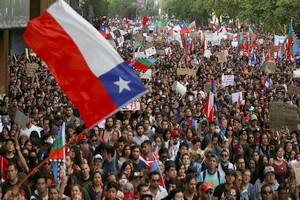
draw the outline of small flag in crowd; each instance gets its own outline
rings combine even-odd
[[[268,88],[271,88],[272,86],[271,79],[270,81],[269,75],[267,75],[264,81],[264,85]]]
[[[186,33],[189,33],[189,30],[187,26],[186,25],[185,21],[181,21],[179,24],[180,30],[180,34],[182,35]]]
[[[100,25],[100,32],[103,37],[107,39],[110,37],[110,33],[105,25]]]
[[[189,24],[188,29],[191,31],[196,31],[196,21],[195,20]]]
[[[51,149],[49,157],[52,161],[52,168],[55,182],[57,182],[60,176],[61,171],[61,167],[64,163],[65,159],[65,148],[61,148],[65,145],[65,123],[63,123],[61,127],[61,129],[54,142]]]
[[[169,57],[171,56],[172,52],[172,51],[171,47],[167,47],[165,50],[165,54]]]
[[[251,52],[250,63],[249,61],[250,66],[255,66],[256,64],[256,57],[254,49],[252,49]]]
[[[146,72],[149,68],[151,66],[156,62],[156,59],[152,58],[148,58],[146,59],[142,59],[136,60],[129,64],[129,66],[133,67],[135,70],[143,72]]]
[[[211,80],[211,86],[210,90],[209,95],[206,102],[204,111],[208,122],[209,122],[213,121],[214,115],[214,80]]]
[[[150,19],[146,16],[144,16],[142,21],[142,25],[145,26],[146,24]]]
[[[164,186],[165,188],[164,179],[163,181],[163,176],[159,167],[159,164],[157,159],[155,158],[153,162],[152,163],[151,167],[150,172],[156,171],[159,172],[160,176],[159,180],[160,186]]]
[[[78,109],[87,127],[91,127],[106,117],[114,113],[120,108],[137,98],[147,91],[134,71],[132,71],[120,56],[104,37],[88,22],[75,11],[63,0],[58,0],[48,8],[46,12],[42,13],[39,17],[30,20],[24,34],[24,39],[27,45],[38,55],[45,61],[56,80],[60,86],[72,102]]]

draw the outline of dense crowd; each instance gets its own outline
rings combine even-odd
[[[9,92],[0,100],[1,130],[0,141],[1,199],[82,199],[86,200],[107,199],[156,199],[186,199],[190,200],[199,199],[244,199],[299,199],[297,179],[297,164],[300,159],[299,149],[300,123],[295,127],[282,127],[279,131],[270,126],[269,102],[282,102],[298,105],[300,95],[290,95],[287,91],[287,85],[298,85],[297,80],[292,78],[294,64],[284,57],[282,61],[277,63],[277,72],[268,76],[273,87],[267,88],[264,82],[266,75],[263,66],[263,55],[270,48],[269,37],[262,33],[257,33],[257,39],[262,39],[266,42],[256,48],[257,65],[249,66],[250,55],[241,55],[231,44],[231,39],[222,39],[220,46],[207,45],[212,54],[209,58],[204,56],[204,50],[200,39],[191,39],[193,44],[188,53],[200,62],[192,65],[187,59],[182,59],[187,50],[174,41],[164,40],[154,42],[156,49],[172,48],[171,56],[153,55],[158,60],[152,67],[152,78],[142,80],[149,90],[147,94],[140,98],[140,109],[132,111],[128,110],[120,111],[97,126],[87,129],[78,112],[57,84],[44,62],[33,54],[27,59],[25,55],[11,56],[9,71]],[[65,160],[65,168],[61,168],[58,183],[54,181],[51,159],[40,168],[18,189],[13,188],[42,161],[49,156],[50,150],[64,121],[66,128],[66,141],[73,141],[67,149]],[[209,122],[204,113],[204,108],[207,101],[208,93],[204,91],[204,85],[212,79],[216,87],[214,103],[214,120]],[[134,53],[131,42],[126,42],[116,49],[125,60],[133,59]],[[14,120],[17,109],[27,115],[26,127],[21,128]],[[197,69],[197,76],[177,75],[176,68],[184,68]],[[187,93],[182,96],[170,87],[176,80],[187,88]],[[223,87],[221,78],[224,73],[234,75],[234,85]],[[28,77],[25,66],[29,63],[37,63],[39,67],[33,77]],[[241,105],[231,100],[231,93],[242,92],[244,101]],[[227,61],[220,63],[216,54],[224,49],[228,51]],[[152,163],[157,163],[160,170],[153,170]],[[83,136],[77,137],[82,131],[86,132]]]

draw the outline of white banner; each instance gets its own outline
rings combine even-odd
[[[274,35],[274,46],[278,46],[280,44],[278,43],[283,44],[286,38],[286,36],[284,36]]]
[[[148,57],[156,54],[156,50],[155,47],[151,47],[151,48],[146,49],[145,52]]]
[[[140,104],[139,100],[135,100],[137,101],[134,101],[129,104],[121,109],[121,111],[133,111],[140,110]]]
[[[233,103],[237,102],[240,97],[240,99],[241,103],[243,101],[243,97],[242,92],[235,92],[237,93],[232,93],[232,101]]]
[[[233,85],[234,85],[234,75],[222,75],[222,85],[226,86]]]

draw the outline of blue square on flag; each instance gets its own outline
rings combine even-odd
[[[102,25],[100,25],[100,32],[104,32],[105,34],[106,30],[106,26]]]

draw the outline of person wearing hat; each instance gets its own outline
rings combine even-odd
[[[254,187],[252,191],[252,196],[257,199],[261,199],[261,187],[265,184],[266,184],[270,185],[273,191],[274,191],[272,195],[275,200],[278,196],[278,193],[276,192],[279,186],[279,184],[276,179],[275,176],[275,171],[273,167],[271,166],[266,166],[264,170],[264,178],[263,182],[259,181],[259,178],[254,185]]]
[[[201,172],[200,177],[200,182],[208,182],[213,183],[212,186],[213,190],[214,189],[219,185],[225,182],[224,178],[217,169],[218,163],[218,158],[216,155],[212,154],[208,156],[207,160],[208,164],[208,168],[205,170]]]
[[[153,200],[153,195],[152,194],[148,192],[149,193],[145,193],[141,195],[139,199],[142,200]]]
[[[256,114],[251,114],[250,119],[249,123],[250,121],[248,128],[247,126],[247,131],[248,133],[252,131],[253,132],[257,130],[259,130],[258,122],[258,118]]]
[[[212,184],[210,184],[206,182],[199,182],[196,187],[197,191],[198,197],[199,200],[201,199],[202,200],[210,200],[211,198],[212,192],[213,194],[213,189],[211,185]]]
[[[213,193],[212,200],[217,200],[222,198],[222,196],[225,196],[227,191],[229,191],[233,186],[234,188],[234,184],[236,177],[236,171],[232,169],[227,169],[226,172],[225,179],[225,183],[218,185],[215,189]]]
[[[213,154],[214,154],[220,158],[221,152],[227,145],[227,140],[225,136],[223,136],[219,135],[218,138],[218,142],[217,144],[210,153]]]
[[[93,155],[92,151],[89,146],[88,144],[88,140],[86,136],[84,135],[80,135],[77,140],[80,150],[82,153],[83,158],[88,162],[89,166],[92,166],[92,161]]]
[[[175,161],[175,159],[179,150],[180,144],[179,134],[178,130],[174,129],[171,132],[171,138],[169,142],[169,154],[170,160]]]
[[[229,160],[230,156],[230,152],[228,148],[224,148],[221,150],[220,159],[220,163],[218,165],[218,171],[219,171],[221,175],[225,177],[225,172],[227,169],[231,169],[235,170],[236,168],[233,163],[232,164]]]

